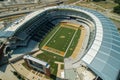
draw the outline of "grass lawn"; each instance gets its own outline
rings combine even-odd
[[[49,64],[49,62],[53,62],[58,61],[59,62],[63,62],[63,60],[64,58],[58,55],[45,51],[41,54],[37,55],[37,59],[38,58],[42,60],[47,61]]]
[[[61,69],[64,69],[64,64],[61,64]]]

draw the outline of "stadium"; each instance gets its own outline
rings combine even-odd
[[[13,57],[14,56],[18,55],[22,55],[25,53],[30,52],[35,50],[37,45],[37,49],[40,49],[47,52],[43,54],[47,54],[48,58],[51,56],[58,56],[58,58],[54,60],[56,60],[61,61],[60,57],[64,63],[64,78],[70,80],[119,80],[120,78],[120,36],[115,26],[108,18],[101,14],[96,11],[81,7],[69,5],[61,5],[59,6],[47,7],[31,13],[24,17],[23,17],[15,22],[10,26],[0,31],[0,37],[1,39],[5,38],[6,40],[5,46],[3,51],[5,55],[6,54],[12,52]],[[43,56],[39,55],[38,56],[42,60]],[[91,74],[93,78],[88,78]],[[55,64],[50,64],[51,66]],[[84,67],[84,72],[83,70]]]

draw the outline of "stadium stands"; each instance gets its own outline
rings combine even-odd
[[[14,31],[9,32],[10,28],[6,30],[1,32],[0,33],[4,32],[2,33],[4,34],[0,34],[0,37],[5,37],[5,34],[8,34],[8,31],[10,34],[6,36],[10,37],[8,41],[10,42],[9,47],[12,49],[18,49],[18,47],[23,46],[28,46],[28,43],[32,40],[36,41],[34,42],[39,42],[49,33],[51,29],[61,21],[64,20],[75,20],[79,23],[89,26],[88,30],[89,29],[90,29],[88,33],[90,33],[89,40],[85,40],[87,45],[83,51],[84,55],[78,55],[78,57],[74,60],[68,59],[69,66],[71,70],[77,66],[77,67],[80,66],[81,62],[84,62],[86,65],[88,67],[98,76],[104,80],[116,80],[119,73],[120,67],[120,44],[120,36],[115,27],[115,26],[108,18],[101,14],[93,10],[90,10],[82,7],[72,6],[67,6],[64,5],[60,6],[55,6],[43,9],[32,13],[27,16],[27,17],[29,20],[26,20],[26,18],[20,23],[21,25],[14,28]],[[29,16],[31,16],[31,15],[35,15],[31,17]],[[70,72],[74,72],[75,74],[74,70]],[[30,18],[28,18],[28,16],[30,17]],[[66,76],[68,76],[67,73]]]

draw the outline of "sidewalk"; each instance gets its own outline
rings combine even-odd
[[[0,79],[5,80],[18,80],[18,78],[14,75],[12,71],[14,71],[14,70],[11,66],[10,64],[6,64],[0,67]]]
[[[63,68],[62,70],[61,67],[62,63],[64,66],[64,63],[58,62],[57,61],[54,63],[58,64],[58,68],[57,75],[58,78],[61,78],[61,72],[64,72]],[[55,79],[58,80],[60,79]]]

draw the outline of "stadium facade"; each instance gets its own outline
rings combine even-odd
[[[119,80],[120,78],[120,36],[116,28],[116,27],[108,18],[101,14],[96,11],[87,9],[82,7],[65,5],[60,5],[62,6],[56,6],[52,7],[44,8],[38,11],[31,13],[24,18],[19,20],[9,27],[5,29],[3,29],[0,33],[0,37],[3,38],[7,38],[8,42],[6,43],[5,52],[10,51],[8,50],[13,50],[13,53],[17,48],[24,47],[22,48],[29,46],[29,43],[34,42],[32,41],[38,42],[42,41],[42,40],[46,34],[48,32],[58,23],[63,20],[75,20],[85,26],[87,30],[87,35],[85,35],[90,37],[83,43],[84,46],[82,52],[80,50],[79,54],[80,53],[75,59],[70,60],[71,67],[66,68],[67,66],[66,67],[65,65],[65,69],[71,69],[76,68],[82,64],[83,62],[89,68],[98,76],[102,79],[105,80]],[[67,62],[65,62],[65,64],[66,66]],[[68,80],[72,80],[74,79],[70,79]],[[64,74],[67,75],[67,73]],[[41,34],[43,35],[38,35]]]
[[[39,71],[44,73],[48,76],[50,76],[50,65],[46,62],[40,60],[28,55],[26,55],[23,57],[25,61],[27,64],[27,66],[31,67],[29,68],[37,69]]]

